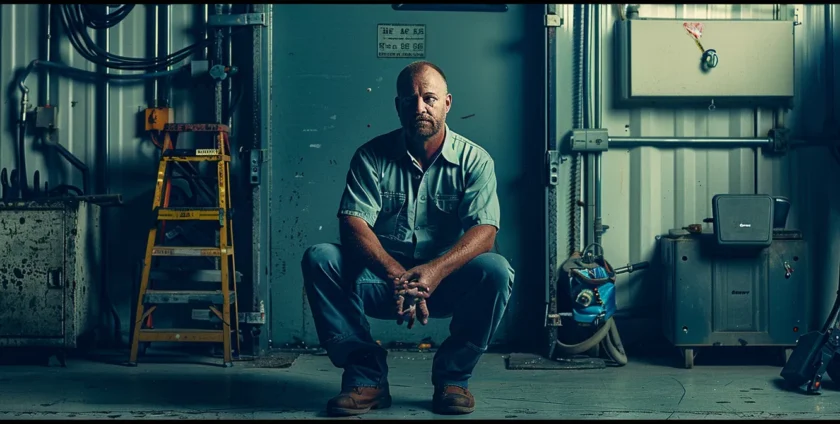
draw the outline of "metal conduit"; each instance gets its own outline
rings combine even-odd
[[[608,137],[609,148],[618,147],[622,148],[631,147],[653,147],[676,148],[744,148],[769,147],[773,141],[769,138],[729,138],[707,137],[678,138],[674,137]]]

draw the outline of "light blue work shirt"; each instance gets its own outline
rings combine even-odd
[[[439,153],[425,172],[416,160],[408,153],[402,129],[379,136],[361,146],[352,158],[338,214],[359,217],[369,224],[387,252],[423,261],[430,260],[447,252],[470,227],[485,224],[500,228],[500,210],[493,159],[482,147],[446,127],[445,138]]]

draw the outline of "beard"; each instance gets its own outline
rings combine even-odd
[[[430,137],[438,133],[441,128],[440,122],[435,120],[432,118],[425,118],[421,119],[416,119],[408,122],[404,127],[411,135],[423,137]]]

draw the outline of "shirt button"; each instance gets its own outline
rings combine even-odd
[[[418,180],[422,177],[419,175],[415,174],[414,177],[414,179],[418,179]]]
[[[421,195],[419,198],[419,199],[421,202],[425,202],[426,198],[426,196],[425,195]]]

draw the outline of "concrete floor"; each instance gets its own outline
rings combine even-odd
[[[289,368],[257,368],[242,362],[229,370],[214,365],[220,362],[212,358],[195,360],[183,355],[170,353],[159,355],[150,351],[149,357],[135,369],[119,365],[126,355],[68,360],[66,368],[31,365],[0,365],[0,420],[11,419],[279,419],[322,418],[325,401],[337,393],[340,374],[323,355],[301,354]],[[471,385],[477,401],[476,413],[458,419],[592,419],[609,418],[632,419],[835,419],[840,410],[840,393],[827,378],[821,396],[807,396],[780,389],[779,367],[770,365],[700,365],[688,370],[650,360],[634,359],[626,367],[576,371],[548,370],[507,370],[503,354],[486,354],[476,370]],[[430,412],[432,391],[429,376],[432,353],[390,352],[393,407],[363,415],[367,419],[406,419],[452,418],[436,416]]]

